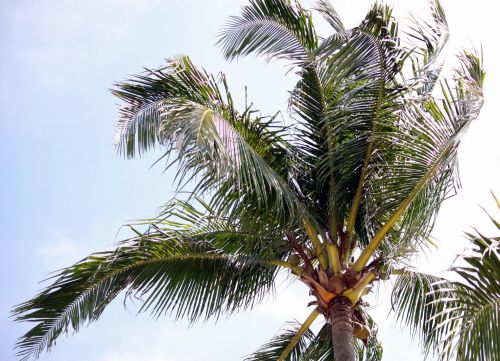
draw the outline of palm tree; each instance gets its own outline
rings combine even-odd
[[[168,201],[157,218],[131,226],[134,236],[121,242],[115,250],[94,254],[56,274],[54,282],[34,298],[13,309],[17,320],[38,323],[18,341],[19,354],[24,360],[51,347],[61,334],[98,318],[107,306],[120,292],[143,299],[142,311],[149,311],[156,317],[169,313],[193,322],[251,308],[271,292],[279,270],[308,286],[312,297],[310,316],[300,325],[293,324],[246,360],[379,360],[383,351],[376,337],[376,329],[362,298],[375,283],[386,279],[425,245],[439,206],[456,186],[456,151],[463,133],[482,107],[483,62],[477,52],[463,52],[453,80],[438,81],[448,36],[445,16],[438,0],[432,1],[432,21],[414,20],[406,44],[401,37],[390,7],[376,2],[358,27],[346,30],[335,9],[325,0],[318,1],[314,10],[325,18],[334,33],[321,39],[315,32],[311,13],[294,0],[251,0],[238,16],[231,17],[219,35],[219,44],[227,60],[254,53],[286,62],[300,79],[290,93],[290,120],[282,125],[275,116],[263,116],[250,106],[237,110],[224,75],[214,76],[197,67],[185,56],[168,60],[162,68],[147,71],[115,86],[113,93],[122,100],[117,139],[118,150],[130,158],[160,145],[170,166],[176,166],[179,189],[190,192],[190,197]],[[325,322],[316,335],[308,328],[319,316]]]
[[[452,359],[458,361],[474,360],[483,361],[500,361],[500,234],[495,237],[488,237],[476,230],[475,232],[466,234],[473,248],[467,253],[459,258],[460,263],[450,269],[464,281],[452,281],[442,278],[412,271],[405,270],[395,285],[392,299],[395,316],[419,337],[424,350],[438,350],[437,354],[443,360]],[[500,231],[500,222],[489,216],[498,231]],[[498,209],[500,210],[500,201],[495,197]]]

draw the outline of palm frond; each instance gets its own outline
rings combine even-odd
[[[318,332],[311,340],[309,344],[305,350],[302,356],[301,361],[325,361],[334,359],[333,347],[332,338],[331,327],[329,323],[325,323]]]
[[[272,339],[253,354],[248,356],[244,361],[296,361],[303,360],[302,355],[308,344],[315,336],[309,328],[318,315],[318,311],[314,310],[303,324],[289,323],[284,331],[276,335]]]
[[[454,301],[454,288],[452,283],[442,278],[414,271],[406,270],[402,275],[398,276],[393,289],[391,298],[392,308],[396,321],[399,322],[410,329],[412,335],[417,337],[421,345],[421,349],[426,357],[430,353],[438,355],[443,351],[441,342],[455,326],[457,322],[454,318],[449,319],[449,323],[446,327],[442,327],[442,322],[446,320],[447,318],[443,311],[448,310],[448,311],[455,310],[457,305]]]
[[[189,202],[175,199],[165,205],[156,219],[146,220],[140,224],[151,225],[158,230],[168,229],[168,234],[189,239],[192,242],[208,242],[216,251],[226,254],[237,254],[264,259],[282,260],[290,255],[291,249],[286,240],[285,230],[273,227],[272,220],[247,218],[234,220],[229,213],[214,208],[207,202],[198,198]]]
[[[291,100],[291,109],[299,121],[296,143],[301,152],[297,157],[303,161],[297,177],[301,179],[299,183],[304,185],[304,193],[315,200],[317,207],[327,216],[337,213],[336,219],[343,219],[346,208],[353,202],[352,215],[357,214],[363,182],[367,168],[362,171],[363,165],[373,152],[373,133],[379,125],[383,128],[385,123],[392,122],[400,104],[394,99],[403,95],[403,89],[394,86],[394,77],[399,72],[402,53],[397,47],[397,27],[390,15],[390,8],[375,4],[364,22],[357,28],[335,34],[323,41],[315,51],[316,61],[306,64],[300,72],[301,79],[292,93]],[[355,216],[351,216],[350,229],[354,224]],[[380,14],[384,15],[382,22],[377,18]],[[391,28],[390,32],[381,29],[382,24],[384,29]],[[330,220],[326,219],[324,223],[329,224]]]
[[[433,21],[431,22],[413,17],[413,23],[407,34],[410,38],[410,42],[413,77],[411,86],[422,96],[427,97],[431,95],[437,82],[445,60],[444,51],[448,42],[449,36],[448,26],[444,10],[439,0],[430,0],[430,5]]]
[[[319,60],[303,66],[300,80],[291,97],[291,107],[299,122],[295,149],[299,149],[299,169],[296,176],[303,187],[302,193],[314,200],[312,209],[328,217],[322,221],[333,229],[332,224],[346,218],[346,211],[351,207],[347,226],[349,234],[355,229],[363,244],[368,243],[368,231],[361,220],[365,213],[364,197],[365,183],[371,168],[372,156],[382,151],[377,143],[381,133],[393,128],[398,118],[406,88],[397,85],[395,78],[400,70],[406,54],[399,46],[398,27],[392,16],[392,8],[375,3],[364,22],[356,29],[335,34],[323,42],[316,51]]]
[[[257,116],[248,108],[241,114],[235,110],[224,78],[216,79],[193,65],[187,56],[168,62],[166,66],[126,82],[118,84],[113,93],[126,103],[122,108],[119,122],[121,145],[129,156],[134,156],[136,139],[138,148],[144,151],[159,142],[165,149],[166,155],[176,154],[173,164],[177,162],[179,185],[188,180],[195,180],[195,194],[224,194],[224,200],[233,202],[230,206],[237,207],[246,196],[245,208],[252,201],[256,212],[272,211],[283,218],[293,219],[299,209],[297,197],[287,184],[288,169],[287,144],[284,138],[286,129],[275,122],[273,117],[269,118]],[[153,101],[153,112],[144,112],[144,108],[149,110]],[[152,122],[149,117],[155,117]]]
[[[96,321],[107,305],[123,291],[142,302],[140,312],[149,310],[155,318],[170,311],[176,318],[187,318],[191,323],[201,318],[217,318],[221,315],[251,308],[272,290],[277,268],[269,261],[235,253],[224,253],[224,248],[228,249],[228,230],[195,231],[165,228],[160,223],[151,227],[144,234],[134,230],[138,236],[125,241],[114,251],[93,254],[74,265],[60,271],[54,276],[56,280],[34,298],[16,307],[13,311],[17,321],[28,321],[38,323],[18,341],[19,355],[24,359],[37,356],[45,349],[50,349],[60,335],[72,329],[76,332],[84,322]],[[237,236],[244,245],[244,234],[232,234],[233,244]]]
[[[385,129],[393,123],[400,106],[397,98],[402,95],[403,89],[393,87],[389,85],[393,77],[391,69],[398,60],[398,54],[386,52],[378,39],[369,34],[361,33],[352,38],[346,46],[338,53],[340,62],[336,61],[332,62],[332,67],[352,71],[339,75],[344,79],[335,90],[334,97],[328,107],[329,114],[327,118],[330,136],[333,144],[331,150],[320,161],[319,173],[326,177],[335,179],[335,183],[332,193],[339,208],[347,209],[350,205],[350,212],[348,225],[349,233],[353,230],[362,198],[362,191],[367,177],[372,155],[378,147],[376,143],[376,134]],[[343,51],[352,47],[357,50],[350,51],[348,57]]]
[[[260,348],[255,353],[250,355],[245,358],[245,361],[277,361],[285,349],[290,343],[292,339],[296,334],[300,326],[291,322],[285,331],[275,336],[268,342]],[[287,358],[284,360],[297,361],[301,360],[300,356],[305,348],[309,339],[313,337],[312,331],[308,330],[301,338]]]
[[[467,234],[473,248],[471,252],[462,257],[463,265],[456,266],[451,269],[462,277],[463,282],[454,282],[455,292],[455,301],[458,305],[457,309],[451,312],[443,311],[444,320],[438,329],[450,327],[450,322],[453,326],[451,334],[456,337],[450,341],[445,339],[443,341],[447,355],[454,353],[457,361],[473,360],[484,361],[500,361],[500,281],[498,276],[500,272],[500,236],[488,237],[476,230],[476,234]],[[500,222],[490,217],[499,232],[500,230]],[[458,321],[452,323],[452,318]]]
[[[334,353],[332,341],[331,327],[329,323],[325,323],[313,339],[312,339],[304,352],[300,361],[329,361],[334,359]],[[356,339],[353,347],[355,348],[357,359],[359,361],[382,361],[382,348],[380,342],[377,337],[377,329],[372,319],[368,315],[368,322],[372,332],[365,346],[361,341]]]
[[[295,146],[292,150],[296,165],[294,177],[301,186],[301,191],[313,210],[319,213],[323,210],[328,208],[329,192],[329,183],[321,182],[318,173],[318,160],[328,151],[329,143],[325,127],[326,105],[325,90],[320,78],[325,69],[319,64],[312,63],[304,67],[301,73],[301,78],[290,97],[290,108],[297,120],[296,129],[294,139]]]
[[[329,0],[318,0],[316,3],[315,9],[322,14],[325,19],[332,27],[336,32],[341,32],[346,31],[342,21],[339,16],[335,9],[332,5]]]
[[[395,78],[401,69],[405,54],[399,47],[398,25],[392,16],[392,7],[376,2],[372,7],[359,27],[363,35],[373,43],[374,51],[372,51],[374,58],[370,71],[366,73],[372,84],[368,91],[361,100],[360,104],[362,107],[354,114],[358,117],[360,109],[363,115],[354,124],[358,125],[364,132],[363,136],[354,136],[355,140],[364,140],[366,144],[350,142],[349,146],[354,152],[353,165],[356,164],[358,169],[351,169],[357,178],[347,223],[347,237],[351,237],[355,227],[361,241],[366,230],[359,221],[358,215],[364,213],[363,206],[364,191],[374,155],[381,151],[381,146],[377,139],[380,133],[392,127],[401,108],[400,101],[407,89],[396,84]]]
[[[301,192],[309,202],[310,208],[318,214],[325,213],[324,210],[335,209],[335,205],[330,203],[333,182],[333,178],[322,176],[319,172],[321,161],[326,162],[328,167],[332,166],[331,156],[328,152],[332,150],[333,143],[329,129],[328,117],[330,112],[328,107],[331,97],[335,97],[334,93],[338,80],[332,77],[332,70],[338,70],[320,60],[334,53],[349,41],[351,34],[343,33],[336,34],[320,45],[311,57],[316,59],[303,64],[302,68],[299,73],[300,79],[290,95],[289,104],[290,112],[296,123],[293,127],[294,131],[293,139],[295,147],[290,149],[295,161],[295,177],[301,186]],[[329,154],[330,161],[324,161],[325,154]]]
[[[397,320],[410,327],[411,331],[420,338],[423,351],[426,355],[432,351],[438,359],[447,360],[454,359],[458,361],[475,360],[500,360],[500,327],[500,283],[498,276],[500,269],[500,237],[486,237],[479,232],[467,235],[474,249],[460,259],[465,263],[454,267],[450,270],[462,277],[462,281],[451,282],[441,278],[420,273],[408,271],[398,278],[393,290],[392,298],[393,308]],[[493,222],[499,230],[498,222]]]
[[[458,145],[468,126],[478,115],[483,103],[482,84],[484,77],[481,55],[465,52],[461,59],[462,65],[456,72],[454,89],[446,82],[442,83],[442,90],[444,97],[440,102],[432,99],[421,102],[409,102],[401,114],[395,129],[391,129],[380,134],[380,142],[383,150],[379,155],[380,162],[373,162],[367,184],[366,199],[368,223],[381,228],[372,230],[372,239],[356,263],[357,268],[368,261],[367,257],[376,250],[385,236],[394,237],[381,248],[386,257],[393,253],[389,246],[394,245],[398,247],[402,244],[418,246],[425,240],[432,228],[432,220],[442,202],[454,189],[456,182],[456,157]]]
[[[147,69],[144,73],[137,75],[125,82],[116,83],[111,92],[124,102],[119,109],[119,118],[117,123],[116,146],[119,152],[128,157],[133,157],[137,151],[141,153],[155,147],[161,140],[160,132],[162,123],[162,113],[165,101],[181,98],[202,104],[217,104],[222,106],[226,103],[222,97],[215,79],[206,73],[195,68],[188,57],[182,57],[178,59],[168,60],[165,66],[157,69]]]
[[[218,45],[222,48],[222,52],[227,59],[232,59],[253,53],[260,55],[265,55],[270,58],[283,58],[299,63],[307,59],[308,55],[317,45],[317,39],[310,14],[295,3],[295,7],[290,1],[282,0],[251,0],[249,4],[243,7],[240,15],[231,17],[221,31],[219,35]]]
[[[359,361],[381,361],[383,354],[383,348],[381,343],[378,337],[378,328],[374,320],[369,314],[365,312],[364,314],[367,321],[367,325],[371,332],[366,344],[361,345],[359,341],[356,341],[357,345],[357,356]]]

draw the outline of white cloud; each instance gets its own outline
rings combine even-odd
[[[84,232],[79,233],[78,238],[69,237],[63,231],[51,231],[50,239],[42,241],[36,252],[45,265],[50,266],[51,270],[66,267],[80,260],[89,254],[98,251],[109,250],[115,248],[114,241],[115,231],[119,223],[105,223],[95,222],[86,228]]]
[[[257,314],[263,315],[281,320],[283,322],[294,320],[302,321],[308,316],[312,309],[305,306],[314,299],[308,295],[308,289],[301,283],[297,281],[292,283],[280,275],[276,283],[277,287],[275,299],[271,298],[258,306],[254,312]]]
[[[73,262],[82,257],[83,253],[82,254],[83,248],[81,242],[69,239],[61,233],[55,233],[53,241],[42,243],[37,252],[45,263],[56,266],[67,266],[69,262]]]

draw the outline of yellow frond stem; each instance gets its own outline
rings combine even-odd
[[[354,196],[346,228],[347,239],[350,241],[351,236],[352,236],[356,219],[357,216],[362,194],[362,186],[367,173],[367,169],[370,157],[373,150],[373,144],[374,143],[370,142],[367,152],[362,172],[360,178],[359,183]]]
[[[200,143],[202,136],[202,130],[205,122],[208,121],[213,121],[213,117],[214,113],[213,110],[209,109],[206,109],[203,113],[199,124],[197,136],[197,143]]]
[[[278,359],[278,361],[284,361],[296,345],[302,336],[309,328],[315,320],[319,314],[319,312],[316,308],[309,316],[299,329]]]
[[[403,275],[406,271],[406,269],[404,268],[400,269],[395,269],[390,272],[390,275]]]
[[[330,269],[332,272],[334,276],[338,276],[340,274],[341,268],[340,259],[338,249],[335,244],[329,242],[326,247]]]
[[[349,289],[345,291],[344,290],[343,296],[347,297],[351,302],[353,306],[358,302],[364,290],[372,281],[375,277],[376,275],[375,273],[370,271],[365,274],[356,284],[356,285]]]
[[[384,79],[385,69],[382,60],[381,63],[381,74],[380,85],[378,91],[377,101],[376,101],[374,118],[372,121],[371,134],[366,152],[363,166],[358,183],[351,207],[346,229],[347,239],[350,243],[353,234],[355,223],[357,217],[362,195],[363,187],[368,172],[368,168],[372,154],[375,148],[375,138],[374,134],[379,120],[382,105],[382,101],[385,91],[385,84]],[[379,51],[379,57],[382,50],[378,42],[375,42]]]
[[[321,242],[314,227],[313,226],[307,219],[304,219],[303,224],[304,222],[304,227],[314,247],[317,256],[321,266],[326,270],[328,267],[328,261],[325,255],[322,243]]]
[[[287,262],[275,260],[268,261],[268,263],[272,265],[273,265],[290,269],[291,269],[295,268],[290,264]]]
[[[490,188],[490,192],[494,199],[496,203],[498,208],[500,209],[500,198],[497,197],[495,193],[493,193],[493,192]]]
[[[329,233],[330,239],[334,241],[336,240],[338,235],[337,232],[337,218],[334,212],[332,211],[329,222]]]

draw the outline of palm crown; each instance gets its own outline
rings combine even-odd
[[[158,316],[168,312],[191,321],[210,318],[252,307],[271,291],[278,271],[283,268],[310,288],[313,299],[311,316],[301,325],[294,325],[250,356],[247,360],[329,360],[354,360],[356,351],[359,359],[378,360],[382,350],[376,339],[376,328],[365,309],[362,297],[374,282],[383,280],[425,244],[440,204],[456,185],[456,150],[465,128],[478,114],[482,104],[483,75],[481,55],[464,51],[452,81],[438,81],[448,35],[446,20],[439,1],[431,1],[433,22],[414,21],[406,44],[399,36],[398,25],[388,6],[376,2],[358,27],[346,30],[334,8],[326,1],[317,1],[315,9],[331,26],[333,33],[323,38],[316,35],[311,13],[298,3],[284,0],[251,0],[238,16],[231,17],[220,33],[218,43],[228,60],[253,53],[285,61],[300,79],[290,94],[290,121],[284,124],[249,107],[237,111],[224,75],[213,76],[193,65],[187,56],[170,59],[163,67],[143,73],[116,85],[112,92],[122,100],[117,137],[118,149],[129,158],[160,145],[176,169],[180,189],[187,189],[191,195],[187,200],[171,199],[156,218],[130,228],[137,235],[120,243],[114,251],[94,254],[56,274],[54,282],[34,298],[13,310],[18,320],[34,321],[38,324],[19,340],[20,357],[29,358],[52,346],[61,333],[98,318],[110,301],[122,291],[143,297],[142,309]],[[319,314],[327,320],[317,335],[309,327]]]

